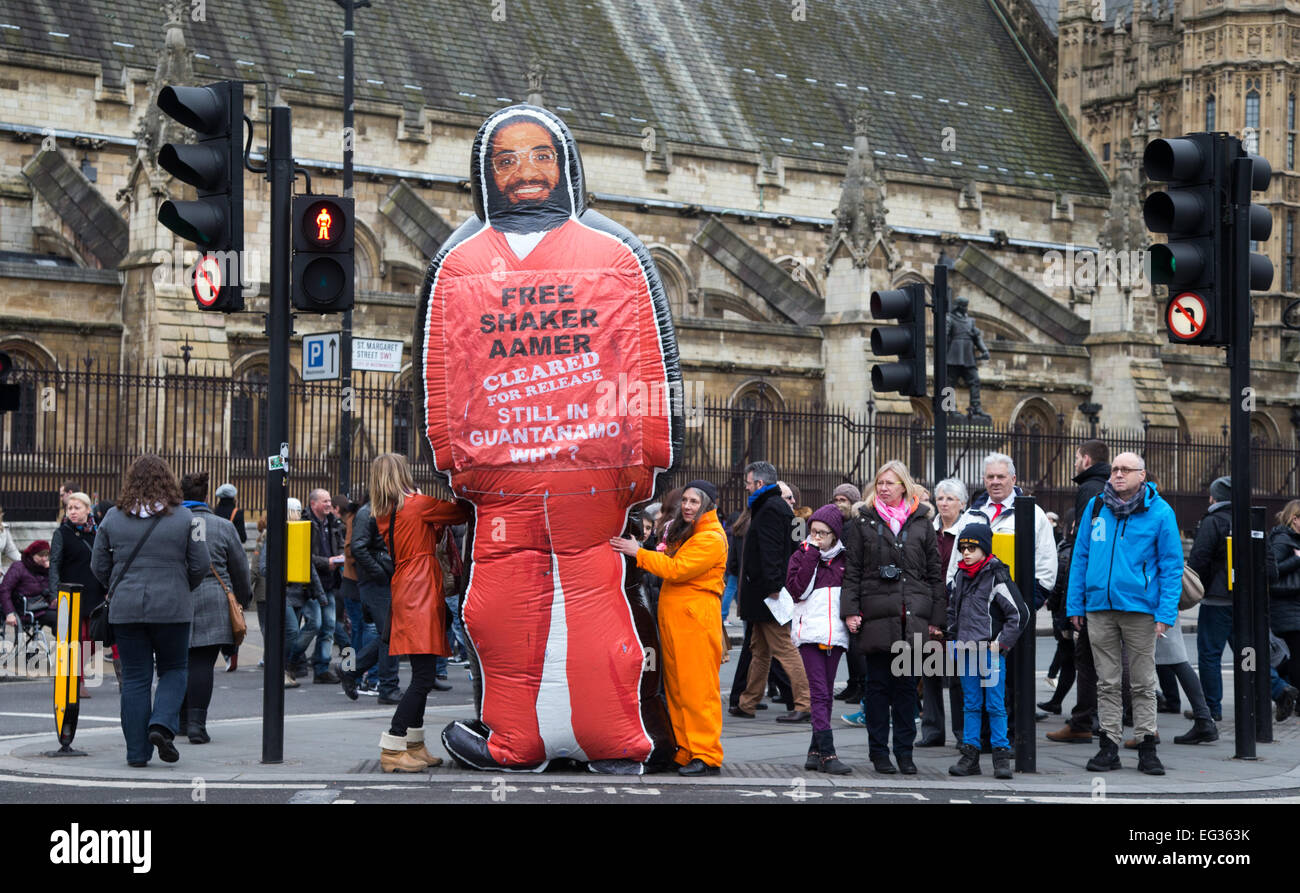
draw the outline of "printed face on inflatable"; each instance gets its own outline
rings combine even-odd
[[[446,474],[454,493],[474,506],[472,534],[467,544],[471,578],[462,603],[463,622],[475,649],[478,717],[448,726],[442,742],[461,764],[481,768],[540,768],[557,757],[626,770],[671,754],[673,737],[658,695],[658,641],[654,619],[629,587],[623,558],[607,542],[626,527],[629,507],[652,497],[656,475],[672,465],[681,448],[683,422],[669,395],[681,392],[680,368],[668,301],[648,251],[632,233],[587,207],[578,149],[563,122],[545,109],[521,104],[500,110],[484,121],[472,149],[470,177],[476,214],[453,233],[431,261],[417,316],[414,355],[421,370],[423,425],[436,469]]]
[[[549,132],[539,124],[521,121],[499,129],[492,141],[490,160],[496,190],[504,196],[510,205],[529,204],[540,204],[549,200],[560,179],[558,161],[559,153]]]

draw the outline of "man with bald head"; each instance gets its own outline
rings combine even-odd
[[[1077,630],[1086,618],[1097,675],[1101,748],[1087,764],[1089,771],[1120,769],[1122,649],[1127,648],[1130,659],[1133,714],[1139,753],[1138,770],[1151,775],[1165,774],[1156,752],[1156,675],[1154,659],[1156,636],[1181,635],[1177,625],[1178,603],[1182,588],[1183,552],[1174,512],[1146,479],[1145,461],[1135,453],[1127,452],[1113,458],[1110,476],[1099,495],[1090,500],[1079,522],[1071,565],[1066,611]]]

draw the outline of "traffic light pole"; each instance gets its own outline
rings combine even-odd
[[[1233,630],[1234,634],[1233,674],[1235,711],[1235,758],[1256,759],[1256,722],[1255,673],[1261,668],[1267,676],[1268,660],[1267,639],[1258,648],[1255,639],[1253,597],[1255,593],[1256,569],[1252,561],[1251,541],[1254,535],[1251,522],[1252,472],[1250,461],[1250,353],[1251,299],[1249,273],[1249,221],[1252,163],[1247,157],[1233,160],[1229,203],[1234,250],[1229,253],[1229,298],[1232,307],[1231,342],[1227,351],[1230,370],[1231,477]]]
[[[1006,671],[1015,683],[1014,704],[1007,708],[1014,711],[1015,725],[1014,755],[1016,772],[1036,772],[1036,636],[1035,632],[1036,556],[1036,499],[1020,494],[1014,500],[1014,556],[1017,586],[1029,610],[1028,628],[1024,629],[1012,650]],[[975,721],[967,714],[965,722]]]
[[[288,404],[290,317],[290,227],[294,166],[291,143],[291,110],[287,107],[272,107],[267,172],[271,187],[271,267],[270,302],[267,324],[269,359],[269,391],[266,454],[269,458],[266,485],[267,534],[266,551],[267,627],[265,631],[262,763],[278,763],[283,760],[284,678],[286,656],[284,650],[287,527],[286,450],[288,439]]]
[[[1270,743],[1274,740],[1272,726],[1273,719],[1271,689],[1271,649],[1269,643],[1269,611],[1267,573],[1256,575],[1256,588],[1253,594],[1253,630],[1262,667],[1255,672],[1256,743]],[[1251,506],[1251,564],[1256,571],[1266,567],[1267,555],[1265,508],[1261,506]]]
[[[947,346],[946,323],[948,303],[947,265],[937,262],[934,271],[934,282],[932,291],[934,346],[934,366],[933,370],[934,390],[932,405],[934,419],[933,470],[933,481],[932,488],[947,476],[947,410],[944,405],[947,399],[946,350]]]
[[[345,22],[343,34],[344,48],[344,100],[343,197],[354,197],[353,172],[354,122],[353,93],[354,71],[354,16],[355,0],[339,0],[345,11]],[[345,396],[341,403],[341,413],[339,447],[340,467],[338,487],[341,495],[351,498],[352,401]],[[340,384],[344,389],[352,385],[352,350],[353,312],[349,309],[343,312],[341,328]]]

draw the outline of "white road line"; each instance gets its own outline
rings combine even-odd
[[[39,784],[59,786],[149,789],[192,789],[196,786],[192,781],[174,782],[162,782],[139,780],[114,780],[81,778],[68,779],[0,774],[0,782],[10,782],[22,784]],[[209,789],[232,789],[299,790],[313,789],[322,790],[329,786],[325,783],[318,784],[302,783],[218,782],[204,781],[203,786]]]

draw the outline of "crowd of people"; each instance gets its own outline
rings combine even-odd
[[[841,775],[855,770],[837,755],[833,723],[836,699],[861,707],[840,717],[847,727],[867,729],[868,758],[876,774],[916,774],[913,747],[943,747],[950,727],[959,758],[949,771],[958,777],[981,774],[981,754],[991,754],[994,777],[1012,778],[1014,682],[1006,659],[1044,606],[1051,613],[1055,650],[1037,720],[1065,714],[1066,725],[1045,735],[1052,742],[1099,744],[1086,766],[1094,772],[1120,768],[1120,748],[1136,750],[1139,771],[1160,776],[1158,713],[1181,713],[1180,687],[1194,725],[1174,743],[1191,745],[1217,741],[1222,713],[1222,653],[1234,640],[1227,543],[1231,530],[1231,479],[1216,479],[1186,559],[1175,515],[1136,453],[1110,454],[1104,442],[1089,439],[1075,451],[1076,502],[1063,520],[1035,506],[1033,576],[1018,585],[994,552],[995,534],[1014,531],[1018,487],[1013,459],[991,452],[974,499],[963,480],[943,479],[929,493],[898,460],[884,462],[863,490],[844,482],[815,510],[765,461],[744,467],[745,506],[723,520],[715,483],[696,479],[644,507],[624,534],[608,541],[641,575],[636,591],[658,619],[663,694],[683,777],[717,774],[723,761],[720,666],[729,660],[728,611],[735,602],[745,630],[727,708],[731,716],[752,721],[772,703],[787,707],[774,720],[811,727],[806,769]],[[93,610],[106,600],[115,641],[107,650],[120,684],[122,725],[129,765],[180,759],[175,736],[204,744],[216,666],[239,667],[230,602],[256,606],[261,628],[266,629],[266,526],[261,520],[250,566],[237,490],[223,483],[211,506],[206,472],[176,476],[161,458],[145,455],[132,464],[116,503],[95,502],[70,481],[60,490],[61,510],[51,540],[36,540],[20,551],[0,517],[0,601],[7,626],[53,622],[60,583],[79,583],[83,639]],[[284,685],[338,684],[353,701],[365,693],[396,709],[379,745],[384,772],[419,772],[443,762],[425,747],[424,714],[429,692],[449,689],[448,665],[471,663],[458,610],[467,575],[462,553],[468,518],[462,506],[420,493],[403,456],[385,453],[371,465],[367,500],[337,504],[324,489],[287,502],[289,519],[311,521],[310,582],[286,584]],[[1267,536],[1271,637],[1269,670],[1278,722],[1295,712],[1300,687],[1300,565],[1300,504],[1288,502]],[[1196,669],[1189,660],[1177,617],[1198,600]],[[840,661],[847,661],[847,686],[834,692]],[[408,686],[400,688],[399,659],[411,665]],[[917,654],[935,649],[944,659],[922,663]]]

